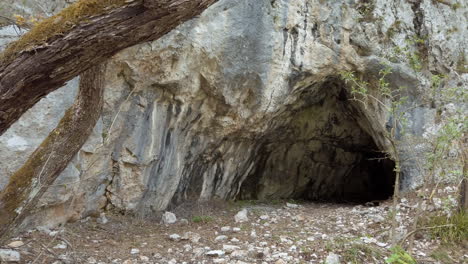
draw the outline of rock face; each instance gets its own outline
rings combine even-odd
[[[421,103],[419,98],[430,89],[430,72],[447,74],[446,87],[465,87],[468,79],[463,62],[468,61],[465,15],[467,11],[465,4],[451,6],[435,1],[356,1],[286,0],[234,1],[222,0],[201,15],[178,28],[160,40],[127,49],[114,57],[108,67],[105,110],[94,134],[43,200],[48,209],[35,223],[51,223],[50,215],[58,216],[59,221],[81,217],[105,206],[147,214],[164,210],[188,200],[251,198],[260,199],[297,198],[341,200],[364,200],[385,198],[393,194],[393,162],[389,160],[380,161],[388,147],[383,131],[391,117],[378,107],[366,108],[350,99],[350,87],[338,77],[341,70],[361,71],[371,80],[376,79],[384,61],[393,69],[389,79],[392,87],[406,86],[411,97],[409,104],[419,105],[407,113],[411,134],[420,135],[433,124],[436,112],[433,104]],[[72,81],[70,87],[57,91],[32,110],[0,138],[0,189],[8,180],[8,176],[21,164],[59,119],[59,114],[72,100],[76,86]],[[403,165],[403,190],[418,185],[418,173],[409,161]],[[402,55],[398,50],[406,47],[409,54],[420,54],[421,71],[416,69],[414,57]],[[402,148],[403,156],[415,155]]]

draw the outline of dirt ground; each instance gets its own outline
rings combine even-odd
[[[242,201],[233,203],[224,202],[181,206],[172,211],[177,215],[178,221],[173,224],[162,224],[160,218],[149,219],[109,212],[98,218],[88,218],[78,222],[68,224],[56,230],[36,230],[25,233],[11,241],[21,241],[15,249],[21,254],[21,263],[167,263],[328,263],[381,263],[385,263],[392,254],[389,240],[391,201],[386,201],[376,206],[323,203],[306,203],[294,201],[273,201],[266,203],[251,201]],[[419,263],[468,263],[468,243],[447,246],[430,236],[429,232],[417,232],[413,255]],[[415,206],[403,198],[399,204],[399,230],[402,238],[408,232]],[[248,222],[235,222],[235,215],[244,208],[248,211]]]

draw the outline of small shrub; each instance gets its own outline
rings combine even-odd
[[[417,264],[417,263],[412,256],[399,246],[398,246],[391,248],[392,253],[389,258],[386,259],[386,263],[393,264]]]
[[[429,229],[432,236],[436,238],[440,238],[444,242],[448,243],[459,242],[466,240],[468,240],[468,214],[465,212],[459,212],[449,216],[442,215],[440,216],[434,216],[427,218],[425,225]]]
[[[210,216],[206,216],[202,215],[204,216],[195,216],[192,218],[192,222],[197,223],[207,223],[213,221],[213,218]]]

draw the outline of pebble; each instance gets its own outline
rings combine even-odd
[[[247,257],[248,253],[247,251],[243,250],[234,250],[230,255],[231,258],[238,259],[245,259]]]
[[[177,234],[171,234],[170,236],[169,234],[169,239],[173,241],[177,241],[176,242],[181,240],[181,236]]]
[[[227,226],[223,226],[225,227],[221,227],[221,232],[227,232],[231,231],[231,227]]]
[[[238,246],[233,245],[229,245],[225,244],[227,245],[223,245],[223,251],[224,251],[229,254],[230,253],[235,252],[233,251],[238,250],[241,248]]]
[[[229,238],[225,235],[219,235],[221,236],[217,236],[215,239],[215,241],[224,241],[228,239]]]
[[[286,207],[293,209],[295,209],[299,208],[299,205],[291,203],[286,203]]]
[[[132,248],[134,249],[131,249],[130,254],[139,254],[140,250],[136,248]]]
[[[225,255],[225,252],[221,250],[213,250],[206,252],[205,255],[213,257],[220,257]]]
[[[24,245],[24,242],[20,241],[14,241],[10,243],[7,246],[11,248],[16,248],[20,247]]]
[[[58,244],[52,248],[56,249],[66,249],[67,247],[68,246],[64,243],[60,243]]]

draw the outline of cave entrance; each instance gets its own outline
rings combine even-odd
[[[386,157],[384,153],[377,145],[373,137],[368,133],[372,128],[371,122],[366,122],[357,102],[349,100],[343,82],[335,79],[326,82],[316,89],[311,88],[301,95],[299,101],[293,104],[272,122],[275,126],[262,139],[259,143],[256,155],[256,166],[243,182],[238,198],[266,200],[275,199],[302,199],[318,201],[347,202],[362,202],[387,199],[392,196],[395,177],[394,170],[395,163]]]

